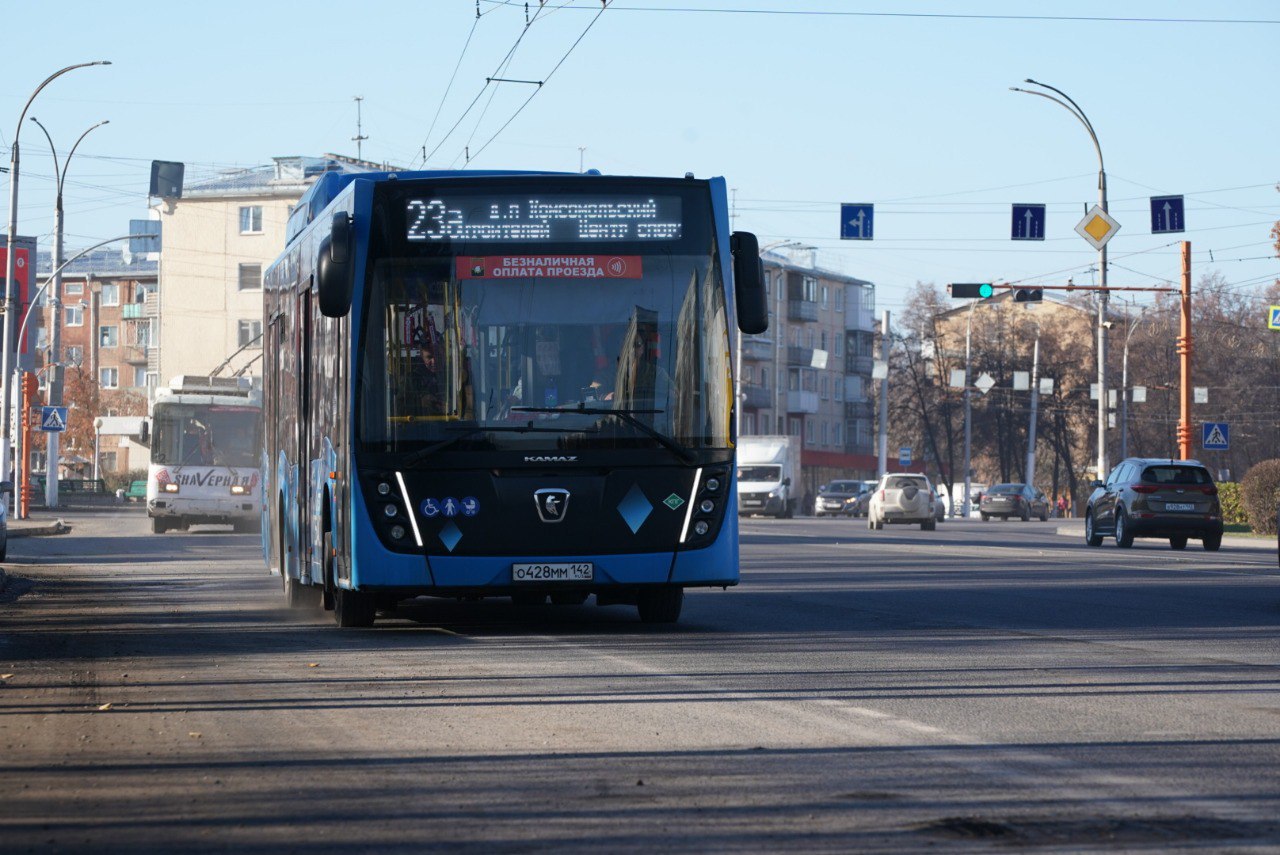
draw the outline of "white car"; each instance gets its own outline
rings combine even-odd
[[[919,473],[892,473],[884,476],[873,491],[868,508],[868,528],[874,530],[882,529],[885,524],[920,524],[922,530],[935,530],[937,523],[937,501],[936,494],[926,475]]]

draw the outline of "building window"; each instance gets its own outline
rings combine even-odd
[[[760,384],[763,389],[768,390],[769,386],[769,374],[767,368],[762,368],[760,372]]]
[[[240,264],[238,268],[238,284],[239,290],[259,290],[262,286],[262,269],[260,264]]]
[[[113,325],[109,326],[101,326],[99,329],[99,346],[105,348],[116,347],[118,344],[118,328]]]
[[[751,413],[743,413],[743,433],[746,435],[751,435],[755,434],[755,414]]]
[[[839,402],[843,400],[843,377],[836,377],[833,382],[835,400]]]
[[[120,296],[119,285],[114,283],[103,284],[101,290],[101,304],[104,306],[118,306],[120,303]]]
[[[65,354],[64,358],[66,363],[73,366],[78,366],[82,364],[83,356],[83,348],[80,346],[69,346],[65,348]]]
[[[793,417],[789,419],[789,433],[793,436],[800,436],[802,428],[801,419]]]
[[[833,424],[833,445],[838,447],[842,446],[842,427],[841,423],[837,422]]]
[[[824,373],[820,380],[820,390],[821,398],[825,400],[829,398],[829,387],[828,378]]]
[[[84,282],[71,282],[69,281],[64,283],[64,292],[66,296],[77,295],[83,295],[84,291]]]
[[[836,311],[842,311],[844,307],[843,305],[844,301],[844,286],[837,286],[835,290],[835,307]]]
[[[829,430],[827,422],[823,421],[821,424],[821,440],[820,444],[823,446],[829,445]]]
[[[818,297],[818,284],[817,280],[811,277],[804,277],[802,286],[803,290],[803,300],[810,302],[816,302]]]
[[[260,320],[240,320],[238,327],[238,342],[239,346],[244,347],[248,346],[255,347],[261,347],[261,341],[262,325]]]
[[[69,305],[64,308],[64,325],[69,327],[72,326],[84,326],[84,307],[82,303],[77,305]]]
[[[148,372],[146,376],[146,385],[149,390],[158,387],[158,381],[159,377],[158,372]]]
[[[810,418],[805,418],[805,445],[813,445],[815,441],[814,419]]]
[[[834,343],[835,355],[837,357],[843,357],[843,336],[838,334],[834,337],[835,339]]]
[[[101,452],[99,455],[99,464],[101,471],[109,472],[113,473],[117,471],[117,452],[112,451],[110,452]]]
[[[239,208],[240,226],[240,232],[243,234],[254,234],[262,232],[262,206],[243,206]]]
[[[134,330],[134,345],[145,348],[150,346],[152,337],[152,329],[150,321],[143,323],[131,325]]]
[[[139,388],[144,388],[148,385],[147,380],[147,372],[145,367],[139,367],[135,366],[134,369],[133,386]]]
[[[828,346],[828,334],[826,330],[822,330],[820,336],[820,349],[827,350]]]
[[[100,368],[99,372],[100,378],[100,386],[105,389],[113,389],[118,388],[119,382],[119,373],[117,368],[112,367]]]
[[[829,296],[829,290],[828,286],[824,285],[821,288],[821,305],[825,308],[828,304]]]

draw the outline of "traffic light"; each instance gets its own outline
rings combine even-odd
[[[1035,288],[1016,289],[1014,297],[1015,302],[1023,303],[1028,302],[1041,302],[1043,299],[1043,289]]]
[[[991,283],[951,283],[948,287],[952,298],[961,299],[985,299],[991,297],[993,293],[993,287]]]

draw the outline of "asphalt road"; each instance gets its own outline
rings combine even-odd
[[[963,849],[1260,851],[1280,847],[1280,583],[1274,543],[1229,541],[1218,554],[1141,540],[1133,550],[1089,549],[1055,523],[945,522],[935,533],[842,520],[747,521],[743,533],[743,584],[734,590],[691,592],[677,627],[641,626],[630,607],[516,607],[507,602],[418,602],[369,630],[338,631],[325,613],[291,614],[280,609],[279,583],[261,568],[256,537],[208,529],[154,536],[133,509],[73,517],[73,534],[11,542],[8,587],[0,597],[0,758],[0,849],[7,851],[448,850],[481,852],[697,850],[906,851]]]

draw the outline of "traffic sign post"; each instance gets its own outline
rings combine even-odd
[[[1095,249],[1102,250],[1108,242],[1120,228],[1120,224],[1116,221],[1099,205],[1095,205],[1075,227],[1075,231],[1088,241]]]
[[[1202,423],[1202,446],[1203,450],[1224,451],[1229,450],[1229,423]]]
[[[872,240],[874,233],[874,205],[870,203],[842,203],[841,208],[840,239],[845,240]]]
[[[1045,240],[1045,230],[1046,208],[1045,204],[1032,204],[1014,203],[1012,207],[1011,240],[1034,240],[1041,241]]]
[[[912,447],[900,447],[899,452],[899,465],[903,467],[910,466],[912,461]]]
[[[1185,232],[1184,203],[1183,196],[1179,195],[1150,197],[1151,227],[1152,234],[1176,233]]]

